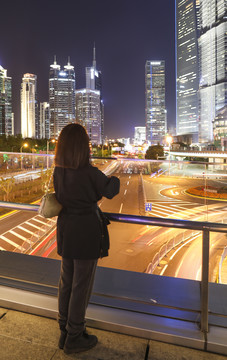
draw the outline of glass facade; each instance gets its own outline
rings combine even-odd
[[[134,145],[142,145],[146,140],[146,127],[135,127],[134,132]]]
[[[64,66],[64,71],[62,70],[55,60],[53,65],[50,66],[49,87],[49,93],[50,115],[50,137],[57,137],[64,126],[71,122],[75,122],[75,74],[74,67],[68,61],[68,65]]]
[[[40,132],[41,138],[44,138],[49,139],[50,137],[50,108],[49,103],[45,102],[41,102],[43,103],[40,103],[40,127],[41,131]]]
[[[198,8],[198,1],[194,0],[176,0],[176,59],[177,77],[176,81],[177,101],[177,108],[176,129],[177,135],[193,134],[194,140],[198,140],[198,96],[199,74],[197,37],[199,17]]]
[[[30,138],[39,138],[40,129],[39,124],[38,118],[37,95],[37,76],[33,74],[25,73],[22,79],[21,88],[21,133],[23,138],[29,137]]]
[[[220,109],[222,109],[227,103],[227,58],[226,54],[227,42],[227,22],[226,11],[227,5],[226,0],[212,1],[214,0],[200,0],[201,35],[199,39],[200,67],[199,99],[200,101],[200,120],[199,139],[201,143],[207,143],[213,141],[213,122]]]
[[[76,90],[76,122],[79,123],[85,127],[88,133],[91,143],[97,145],[101,144],[101,123],[100,100],[100,93],[98,90],[84,89]]]
[[[220,110],[214,120],[213,126],[214,134],[214,140],[215,146],[219,149],[223,151],[226,151],[227,149],[227,105]]]
[[[12,79],[11,77],[7,77],[7,70],[5,70],[1,65],[0,68],[0,135],[4,134],[8,136],[9,135],[13,135],[14,133],[14,128],[12,112]]]
[[[101,123],[101,142],[99,143],[103,143],[104,139],[104,107],[102,93],[102,76],[101,71],[96,70],[96,57],[95,46],[93,49],[93,62],[92,67],[86,67],[86,89],[97,90],[100,92],[100,103]]]
[[[166,120],[165,97],[165,61],[146,61],[145,70],[145,100],[146,132],[146,140],[151,144],[162,143],[164,139],[166,132]]]

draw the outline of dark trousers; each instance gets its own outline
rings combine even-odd
[[[78,335],[84,331],[85,327],[85,315],[92,290],[97,262],[97,260],[78,260],[62,258],[60,279],[59,283],[58,306],[58,320],[60,329],[66,328],[69,334]]]

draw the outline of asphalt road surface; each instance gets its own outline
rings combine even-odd
[[[212,201],[191,197],[184,192],[187,188],[200,185],[205,182],[203,178],[195,179],[170,176],[166,174],[159,176],[144,175],[148,172],[147,165],[139,161],[121,161],[114,174],[119,177],[121,184],[120,193],[111,200],[103,198],[99,205],[103,211],[108,212],[127,214],[142,215],[178,219],[188,219],[202,221],[225,221],[226,206],[224,202]],[[164,247],[168,245],[168,252],[152,272],[170,276],[175,276],[199,280],[201,275],[201,235],[185,235],[185,231],[181,230],[147,226],[126,224],[112,222],[109,227],[111,248],[109,257],[99,260],[99,265],[126,270],[142,272],[147,271],[150,265]],[[56,251],[56,219],[45,219],[34,213],[19,211],[14,211],[0,218],[0,249],[53,258],[59,258]],[[211,240],[211,266],[210,279],[214,279],[221,252],[226,243],[226,237],[221,237],[215,234]],[[141,175],[143,179],[143,187],[146,199],[152,206],[151,211],[145,212],[143,200],[141,193]],[[184,240],[180,245],[170,248],[174,238],[176,242]],[[172,259],[169,259],[177,249],[179,249]],[[210,180],[209,184],[213,185],[215,181]]]

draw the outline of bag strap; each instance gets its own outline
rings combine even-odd
[[[46,188],[45,195],[47,195],[49,190],[50,185],[53,175],[55,167],[53,163],[52,167],[52,171],[49,179],[47,187],[45,184]]]

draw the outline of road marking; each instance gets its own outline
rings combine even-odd
[[[201,235],[199,235],[199,234],[195,236],[188,240],[187,242],[183,243],[183,246],[182,244],[178,250],[177,248],[177,251],[171,256],[170,261],[173,257],[178,251],[190,242],[194,240]],[[174,277],[178,277],[179,272],[184,260],[185,254],[184,254],[181,259],[180,265],[178,267],[176,272],[175,273]]]
[[[39,237],[39,235],[25,228],[20,225],[16,227],[18,227],[18,228],[28,233],[37,237]]]
[[[34,217],[33,216],[32,220],[36,221],[45,225],[50,226],[52,226],[47,222],[45,222],[38,219]]]
[[[21,249],[19,250],[24,250],[26,249],[21,246],[10,240],[3,235],[0,235],[0,239],[2,239],[2,240],[7,242],[9,244],[15,247],[16,248]]]
[[[129,181],[128,180],[127,185],[129,185]]]
[[[127,192],[127,188],[124,193],[125,196]]]
[[[18,211],[19,210],[12,210],[14,211],[10,211],[9,213],[4,214],[0,216],[0,220],[1,220],[7,217],[12,215]]]
[[[152,212],[149,212],[150,215],[159,214],[161,214],[163,218],[164,215],[168,216],[174,212],[167,211],[169,212],[164,212],[161,208],[160,211],[156,210],[154,206]]]
[[[120,208],[119,213],[121,213],[123,205],[123,204],[122,202]]]
[[[29,243],[30,243],[30,240],[23,236],[19,234],[12,230],[9,230],[9,234],[10,233],[23,240]]]
[[[26,221],[25,224],[27,224],[37,229],[42,231],[46,231],[47,230],[43,229],[42,228],[37,226],[33,224],[28,221]]]

